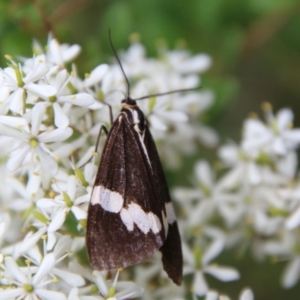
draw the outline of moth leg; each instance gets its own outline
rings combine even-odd
[[[100,137],[103,130],[104,132],[106,135],[106,136],[108,135],[108,131],[106,127],[103,125],[101,125],[97,138],[95,146],[94,153],[97,153],[98,149],[98,144],[99,146]],[[93,156],[94,155],[92,155],[87,162],[86,162],[81,166],[79,167],[82,168],[92,160]]]
[[[110,122],[111,126],[113,123],[113,118],[112,109],[111,105],[103,101],[102,103],[101,101],[102,104],[107,106],[109,110],[109,114]],[[111,93],[110,91],[109,93]]]

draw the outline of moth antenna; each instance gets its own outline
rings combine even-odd
[[[115,49],[112,42],[111,33],[109,28],[109,37],[110,45],[114,54],[115,57],[121,70],[126,82],[127,88],[127,98],[129,98],[130,94],[130,84],[128,79],[123,68],[119,58]]]
[[[197,88],[192,88],[182,89],[174,90],[166,92],[165,92],[154,94],[143,96],[132,100],[135,100],[133,101],[142,100],[153,97],[166,95],[176,93],[182,92],[186,92],[200,89],[202,87],[195,87]]]

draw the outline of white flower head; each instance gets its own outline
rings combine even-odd
[[[0,125],[0,133],[4,135],[11,136],[20,141],[19,145],[12,152],[7,165],[8,170],[15,171],[28,159],[32,169],[35,169],[37,165],[43,166],[44,170],[52,174],[56,174],[58,170],[57,162],[55,160],[49,149],[44,145],[47,143],[63,141],[72,135],[72,129],[68,127],[62,129],[58,128],[51,131],[41,131],[41,123],[44,117],[46,107],[44,103],[41,102],[36,104],[32,110],[31,119],[32,117],[31,126],[24,126],[22,131],[17,130],[5,125]]]
[[[54,268],[55,262],[55,258],[54,254],[47,254],[38,268],[30,267],[20,268],[16,263],[10,256],[5,258],[4,274],[6,281],[8,285],[13,285],[15,288],[8,288],[1,292],[1,299],[5,300],[6,299],[18,298],[21,299],[32,299],[31,297],[46,299],[53,299],[64,300],[67,298],[63,293],[47,289],[47,285],[49,285],[52,281],[48,274]]]

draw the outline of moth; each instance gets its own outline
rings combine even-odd
[[[163,170],[156,147],[148,126],[147,121],[143,113],[137,105],[136,101],[150,97],[167,94],[165,93],[143,97],[134,100],[130,96],[130,85],[113,45],[109,34],[111,46],[127,84],[127,95],[122,101],[122,110],[112,125],[107,137],[103,150],[93,189],[88,211],[86,238],[87,251],[91,265],[95,270],[109,270],[127,267],[145,260],[150,257],[158,250],[162,253],[162,259],[163,267],[169,277],[175,284],[180,285],[182,280],[183,262],[181,240],[173,206]]]

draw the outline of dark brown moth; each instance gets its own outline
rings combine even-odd
[[[146,99],[143,97],[135,100],[130,98],[130,85],[111,42],[111,45],[127,84],[127,96],[122,101],[122,108],[120,114],[113,123],[108,135],[102,154],[100,164],[97,172],[88,212],[86,240],[88,254],[92,267],[97,270],[108,270],[126,267],[140,262],[150,257],[158,250],[162,253],[163,268],[175,284],[180,285],[182,280],[183,264],[181,241],[177,223],[167,184],[157,150],[143,113],[136,104],[136,100]]]

